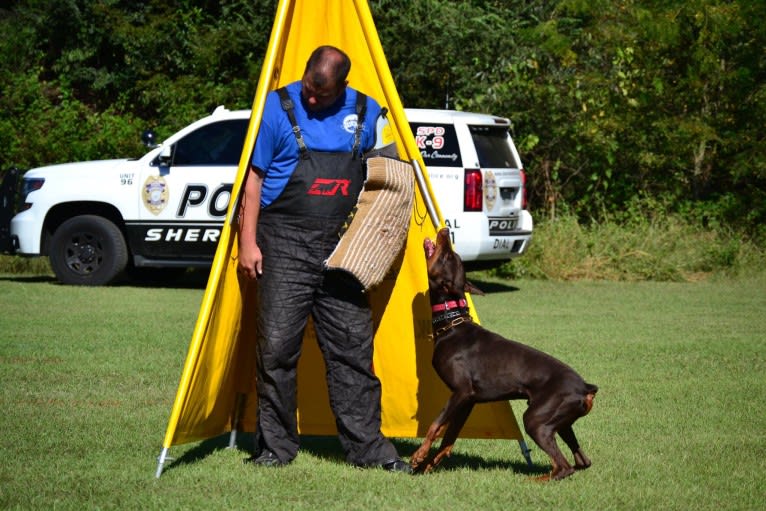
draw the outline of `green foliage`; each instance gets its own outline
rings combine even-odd
[[[762,58],[766,40],[766,3],[741,0],[597,1],[400,0],[370,0],[370,5],[396,85],[406,107],[451,107],[495,113],[513,119],[513,134],[528,169],[531,206],[547,219],[568,211],[585,223],[606,213],[615,214],[636,197],[661,197],[669,212],[681,212],[690,202],[715,211],[718,219],[760,240],[766,220],[766,61]],[[222,104],[235,108],[250,106],[275,14],[277,0],[189,0],[128,2],[117,0],[20,0],[0,10],[0,121],[1,167],[139,155],[139,132],[151,126],[162,138]]]
[[[38,257],[34,258],[23,258],[18,256],[0,255],[0,274],[14,275],[18,276],[23,275],[45,275],[52,278],[53,274],[47,258]]]
[[[7,35],[0,43],[0,141],[7,149],[0,157],[2,168],[12,165],[24,167],[68,161],[141,155],[140,134],[143,129],[157,126],[159,135],[164,137],[222,104],[235,108],[246,108],[251,103],[263,53],[270,32],[273,15],[273,2],[254,3],[241,0],[218,2],[192,1],[168,2],[105,2],[41,0],[17,3],[12,9],[0,10],[0,29]]]
[[[506,37],[517,23],[516,17],[504,15],[509,8],[495,5],[490,2],[445,2],[438,0],[378,0],[371,3],[376,23],[397,88],[406,106],[426,108],[453,108],[461,105],[462,97],[480,94],[486,88],[482,75],[486,69],[513,52],[513,38]]]
[[[524,256],[509,262],[491,272],[505,278],[539,278],[557,280],[694,281],[715,274],[747,274],[758,271],[766,262],[766,253],[760,243],[726,227],[714,209],[704,212],[693,206],[698,203],[694,202],[681,213],[667,213],[673,208],[655,199],[631,200],[621,212],[605,215],[598,222],[582,223],[573,213],[560,213],[554,218],[537,223],[530,248]]]
[[[480,71],[486,85],[484,94],[454,92],[462,107],[506,114],[515,121],[515,134],[531,177],[533,205],[554,217],[563,204],[583,219],[592,218],[595,204],[616,212],[635,195],[659,195],[673,197],[674,201],[713,201],[732,191],[740,199],[731,207],[729,220],[749,218],[748,226],[765,222],[761,191],[764,187],[764,145],[761,127],[766,119],[763,108],[764,68],[764,29],[757,20],[765,15],[763,3],[737,2],[677,2],[660,6],[646,2],[586,2],[564,1],[517,8],[513,50]]]

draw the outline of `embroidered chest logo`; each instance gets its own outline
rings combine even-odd
[[[334,196],[338,195],[347,196],[349,195],[349,187],[352,182],[348,179],[338,179],[316,178],[307,192],[308,195],[327,196]]]
[[[354,133],[357,128],[358,118],[356,114],[349,114],[344,118],[343,123],[343,129],[349,133]]]

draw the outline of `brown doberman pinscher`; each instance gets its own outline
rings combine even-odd
[[[572,428],[573,423],[591,410],[598,387],[588,383],[570,367],[547,354],[489,331],[472,321],[466,304],[465,293],[484,294],[466,280],[462,261],[452,248],[448,229],[444,228],[437,233],[436,243],[427,238],[424,243],[428,274],[430,299],[432,307],[434,349],[432,363],[439,376],[451,390],[452,394],[442,411],[430,427],[423,443],[411,457],[411,465],[416,472],[429,472],[450,454],[456,439],[475,403],[527,398],[528,408],[523,416],[524,427],[527,433],[551,459],[552,472],[538,479],[564,479],[576,470],[588,468],[592,463],[581,449]],[[571,466],[557,445],[555,434],[562,438],[574,455],[575,466]],[[436,454],[429,457],[430,445],[443,433],[444,437]]]

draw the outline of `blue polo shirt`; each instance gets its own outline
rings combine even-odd
[[[282,109],[280,100],[276,91],[271,91],[267,96],[251,162],[253,166],[265,172],[261,198],[261,207],[267,206],[282,193],[299,160],[299,148],[286,112]],[[318,113],[309,111],[301,96],[301,82],[297,81],[287,85],[287,91],[295,106],[294,110],[296,119],[307,147],[310,151],[325,152],[350,152],[353,147],[357,118],[356,109],[357,91],[347,86],[345,91],[333,106]],[[361,141],[362,150],[367,151],[375,146],[375,126],[381,108],[375,100],[368,97],[364,128]]]

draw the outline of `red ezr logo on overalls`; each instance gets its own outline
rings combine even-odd
[[[307,193],[311,195],[334,196],[339,194],[345,196],[349,196],[349,187],[352,182],[348,179],[338,179],[316,178]]]

